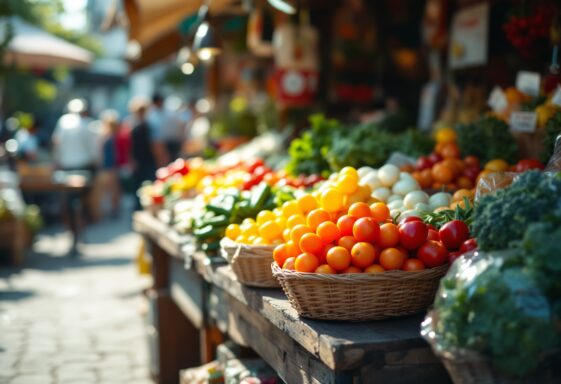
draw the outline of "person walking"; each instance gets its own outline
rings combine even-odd
[[[100,176],[103,192],[109,194],[111,203],[111,212],[110,214],[112,218],[117,218],[120,210],[121,191],[118,168],[117,145],[120,124],[118,113],[114,110],[106,110],[101,115],[101,167],[101,172]]]
[[[152,98],[152,104],[147,117],[149,123],[154,130],[156,130],[161,137],[168,155],[169,159],[176,159],[179,155],[181,150],[184,134],[184,128],[185,124],[182,124],[178,111],[171,111],[166,109],[164,105],[164,98],[159,94],[155,94]]]
[[[130,107],[132,114],[133,127],[131,131],[131,158],[132,168],[133,190],[136,192],[145,181],[151,181],[155,179],[155,172],[158,167],[166,165],[169,161],[161,135],[161,131],[155,127],[151,125],[146,116],[148,108],[148,103],[142,98],[136,98],[131,100]],[[135,210],[141,209],[139,198],[135,194],[136,198]]]

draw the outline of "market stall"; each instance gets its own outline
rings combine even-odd
[[[179,370],[203,364],[200,382],[227,379],[226,363],[213,361],[226,340],[248,348],[268,365],[275,381],[288,383],[533,382],[553,383],[559,380],[559,287],[554,278],[561,271],[553,244],[559,233],[561,195],[559,159],[561,127],[561,85],[557,55],[561,38],[559,6],[546,1],[536,4],[428,1],[424,6],[391,4],[369,7],[364,2],[342,1],[328,10],[326,4],[272,1],[248,7],[247,51],[232,47],[243,28],[232,21],[223,46],[217,37],[222,19],[203,7],[188,33],[179,65],[195,72],[195,66],[206,65],[208,96],[214,104],[207,144],[213,144],[214,156],[180,158],[155,172],[155,180],[137,191],[144,210],[134,215],[134,229],[142,235],[152,263],[153,374],[162,382],[177,382]],[[255,104],[269,97],[276,113],[263,118]],[[416,19],[423,36],[412,35],[410,27]],[[545,73],[540,69],[550,52],[552,60]],[[273,30],[271,41],[265,33],[267,22]],[[416,123],[411,117],[414,108],[420,110]]]

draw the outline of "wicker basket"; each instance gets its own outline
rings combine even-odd
[[[364,321],[382,319],[413,314],[425,310],[432,302],[441,277],[447,272],[448,265],[416,272],[392,271],[376,274],[344,274],[338,275],[303,273],[281,269],[274,262],[271,267],[274,275],[279,281],[289,300],[300,316],[316,319],[329,320]]]
[[[272,255],[275,246],[260,246],[239,244],[234,242],[227,238],[221,240],[221,247],[223,255],[229,263],[238,280],[245,285],[254,287],[271,288],[279,288],[280,286],[275,277],[273,277],[270,266],[273,259]]]
[[[428,341],[436,355],[440,358],[450,375],[454,384],[529,384],[538,383],[542,384],[557,383],[561,382],[561,369],[558,362],[560,357],[559,350],[552,351],[542,358],[541,362],[542,367],[527,378],[517,378],[506,375],[497,369],[488,358],[477,352],[470,350],[459,348],[453,351],[446,351],[438,347],[437,336],[434,331],[434,326],[435,316],[434,312],[430,312],[425,319],[422,327],[427,329],[423,329],[422,333],[424,338]]]

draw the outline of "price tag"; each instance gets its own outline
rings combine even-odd
[[[561,86],[558,86],[551,100],[551,103],[560,107],[561,107]]]
[[[541,78],[539,73],[526,71],[520,71],[517,73],[516,84],[516,88],[520,91],[528,95],[535,97],[539,96],[540,88],[540,82]]]
[[[492,91],[487,102],[488,105],[492,108],[494,112],[499,113],[508,107],[508,102],[506,97],[503,91],[500,86],[495,86]]]
[[[518,111],[511,114],[510,121],[510,127],[512,132],[518,132],[533,133],[536,129],[537,116],[535,112],[522,112]]]

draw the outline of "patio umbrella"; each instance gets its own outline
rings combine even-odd
[[[87,66],[92,63],[93,54],[89,51],[68,42],[45,31],[17,17],[11,17],[7,19],[0,20],[0,36],[5,37],[7,29],[7,23],[10,22],[12,27],[13,36],[8,46],[7,51],[4,57],[4,63],[8,65],[12,65],[46,69],[54,66],[63,65],[73,67]]]

